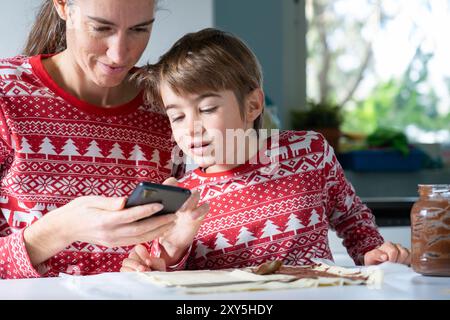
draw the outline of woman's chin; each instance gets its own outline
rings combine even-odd
[[[96,82],[97,85],[102,88],[112,88],[117,87],[121,85],[123,81],[123,79],[98,79]]]

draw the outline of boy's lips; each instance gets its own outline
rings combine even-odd
[[[199,142],[197,143],[191,143],[190,148],[192,154],[199,156],[203,156],[208,147],[211,145],[211,142]]]

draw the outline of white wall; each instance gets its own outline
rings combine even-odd
[[[160,4],[161,10],[157,11],[155,24],[149,46],[138,64],[149,61],[153,62],[161,55],[180,37],[185,33],[198,30],[202,28],[213,26],[213,0],[160,0]],[[10,57],[21,53],[28,33],[33,21],[37,9],[44,0],[4,0],[1,2],[0,17],[0,58]]]
[[[264,90],[266,94],[278,108],[278,112],[281,122],[282,128],[287,129],[291,127],[291,119],[290,110],[304,106],[306,97],[306,48],[305,35],[306,31],[305,0],[282,0],[216,0],[214,8],[215,14],[215,23],[217,27],[233,33],[242,38],[256,54],[263,68],[264,80]]]
[[[159,5],[162,8],[156,12],[156,20],[149,45],[142,58],[140,63],[149,61],[154,62],[166,51],[171,47],[173,43],[186,33],[196,31],[208,27],[213,27],[214,23],[213,12],[213,0],[160,0]]]
[[[27,35],[34,18],[35,10],[41,2],[40,0],[17,0],[15,1],[2,1],[0,13],[0,58],[4,58],[14,56],[18,54],[22,51]]]

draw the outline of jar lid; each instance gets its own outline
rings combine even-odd
[[[435,196],[439,197],[448,198],[450,199],[450,184],[419,184],[418,186],[420,191],[424,191],[429,194]]]

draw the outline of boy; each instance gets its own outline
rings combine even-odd
[[[386,261],[409,263],[409,251],[401,246],[384,241],[378,231],[370,211],[355,194],[353,187],[345,178],[343,170],[326,140],[319,133],[300,131],[285,131],[264,140],[263,131],[255,132],[261,126],[264,104],[260,66],[256,58],[243,42],[232,35],[215,29],[207,29],[183,36],[157,63],[142,70],[138,76],[147,88],[148,98],[166,109],[175,139],[182,151],[195,161],[199,168],[187,174],[179,183],[183,187],[199,190],[201,202],[209,202],[210,210],[195,230],[186,230],[180,220],[171,232],[153,243],[150,254],[143,246],[137,246],[129,258],[124,260],[122,271],[150,270],[151,257],[160,256],[171,269],[216,269],[255,266],[272,259],[282,259],[284,264],[295,265],[310,264],[312,258],[332,259],[327,236],[329,228],[335,230],[356,264],[376,264]]]

